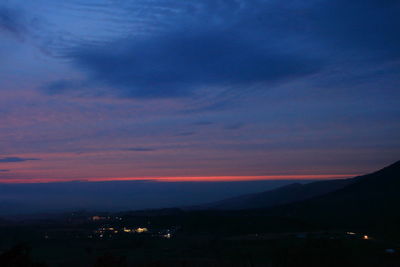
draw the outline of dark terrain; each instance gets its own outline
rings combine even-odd
[[[84,211],[61,214],[39,215],[11,220],[4,219],[0,221],[0,266],[272,266],[364,266],[400,266],[400,218],[398,210],[400,203],[400,161],[374,173],[345,180],[321,181],[303,185],[294,184],[263,193],[243,196],[205,205],[194,209],[170,209],[135,211],[115,213],[96,213]]]

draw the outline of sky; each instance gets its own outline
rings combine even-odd
[[[1,0],[0,5],[0,183],[35,183],[81,181],[123,181],[130,180],[158,182],[196,182],[231,181],[344,178],[373,171],[400,159],[400,2],[395,0],[191,0],[72,0],[64,1],[42,0]]]

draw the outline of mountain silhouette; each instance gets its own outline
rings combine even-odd
[[[205,209],[232,210],[247,209],[253,209],[266,208],[300,201],[322,195],[342,188],[354,182],[354,179],[342,179],[338,180],[318,181],[305,184],[298,183],[294,183],[271,190],[259,193],[252,194],[248,194],[219,201],[203,205],[196,208]]]
[[[400,215],[399,211],[400,201],[400,161],[391,165],[376,172],[354,178],[352,183],[340,189],[320,196],[294,203],[274,207],[268,210],[272,214],[306,219],[330,225],[341,226],[352,226],[382,228],[398,228],[400,221]]]
[[[240,210],[270,216],[290,218],[325,227],[339,229],[359,229],[371,231],[395,238],[400,238],[400,161],[373,173],[348,179],[313,182],[308,184],[301,184],[295,183],[272,190],[260,193],[240,196],[201,206],[203,209],[226,210]]]

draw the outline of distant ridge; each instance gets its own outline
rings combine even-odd
[[[312,182],[306,184],[294,183],[264,192],[244,195],[199,206],[195,209],[230,210],[259,209],[271,210],[282,215],[297,216],[306,217],[323,214],[328,218],[330,213],[335,218],[338,208],[343,216],[358,217],[368,211],[373,211],[380,215],[391,213],[396,209],[395,205],[400,204],[400,161],[398,161],[378,171],[369,174],[347,179]]]
[[[198,206],[197,209],[233,210],[266,208],[300,201],[318,196],[340,189],[354,182],[354,179],[337,179],[339,180],[318,181],[305,184],[294,183],[271,190],[259,193],[243,195],[241,196],[230,198],[216,202]]]
[[[201,206],[197,209],[210,210],[217,212],[233,212],[263,216],[270,216],[270,218],[283,218],[297,220],[321,229],[349,229],[353,231],[366,231],[376,233],[387,238],[399,241],[400,235],[400,160],[376,172],[348,179],[314,182],[307,184],[301,184],[295,183],[262,193],[246,195],[228,199]]]
[[[359,177],[353,178],[354,182],[338,190],[326,194],[302,201],[275,207],[268,210],[271,214],[285,216],[300,218],[337,226],[351,226],[355,225],[360,226],[381,228],[379,229],[383,231],[385,227],[398,229],[400,222],[400,161],[397,162],[376,172]]]

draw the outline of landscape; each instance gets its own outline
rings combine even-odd
[[[400,267],[400,0],[66,0],[0,0],[0,267],[347,267]]]
[[[0,229],[2,253],[0,257],[1,266],[322,266],[400,266],[400,215],[398,211],[400,196],[397,191],[400,185],[400,161],[391,165],[373,173],[343,180],[328,180],[302,184],[295,183],[265,192],[237,197],[194,207],[187,207],[118,212],[97,212],[79,211],[68,213],[37,215],[35,219],[29,216],[2,220]]]

